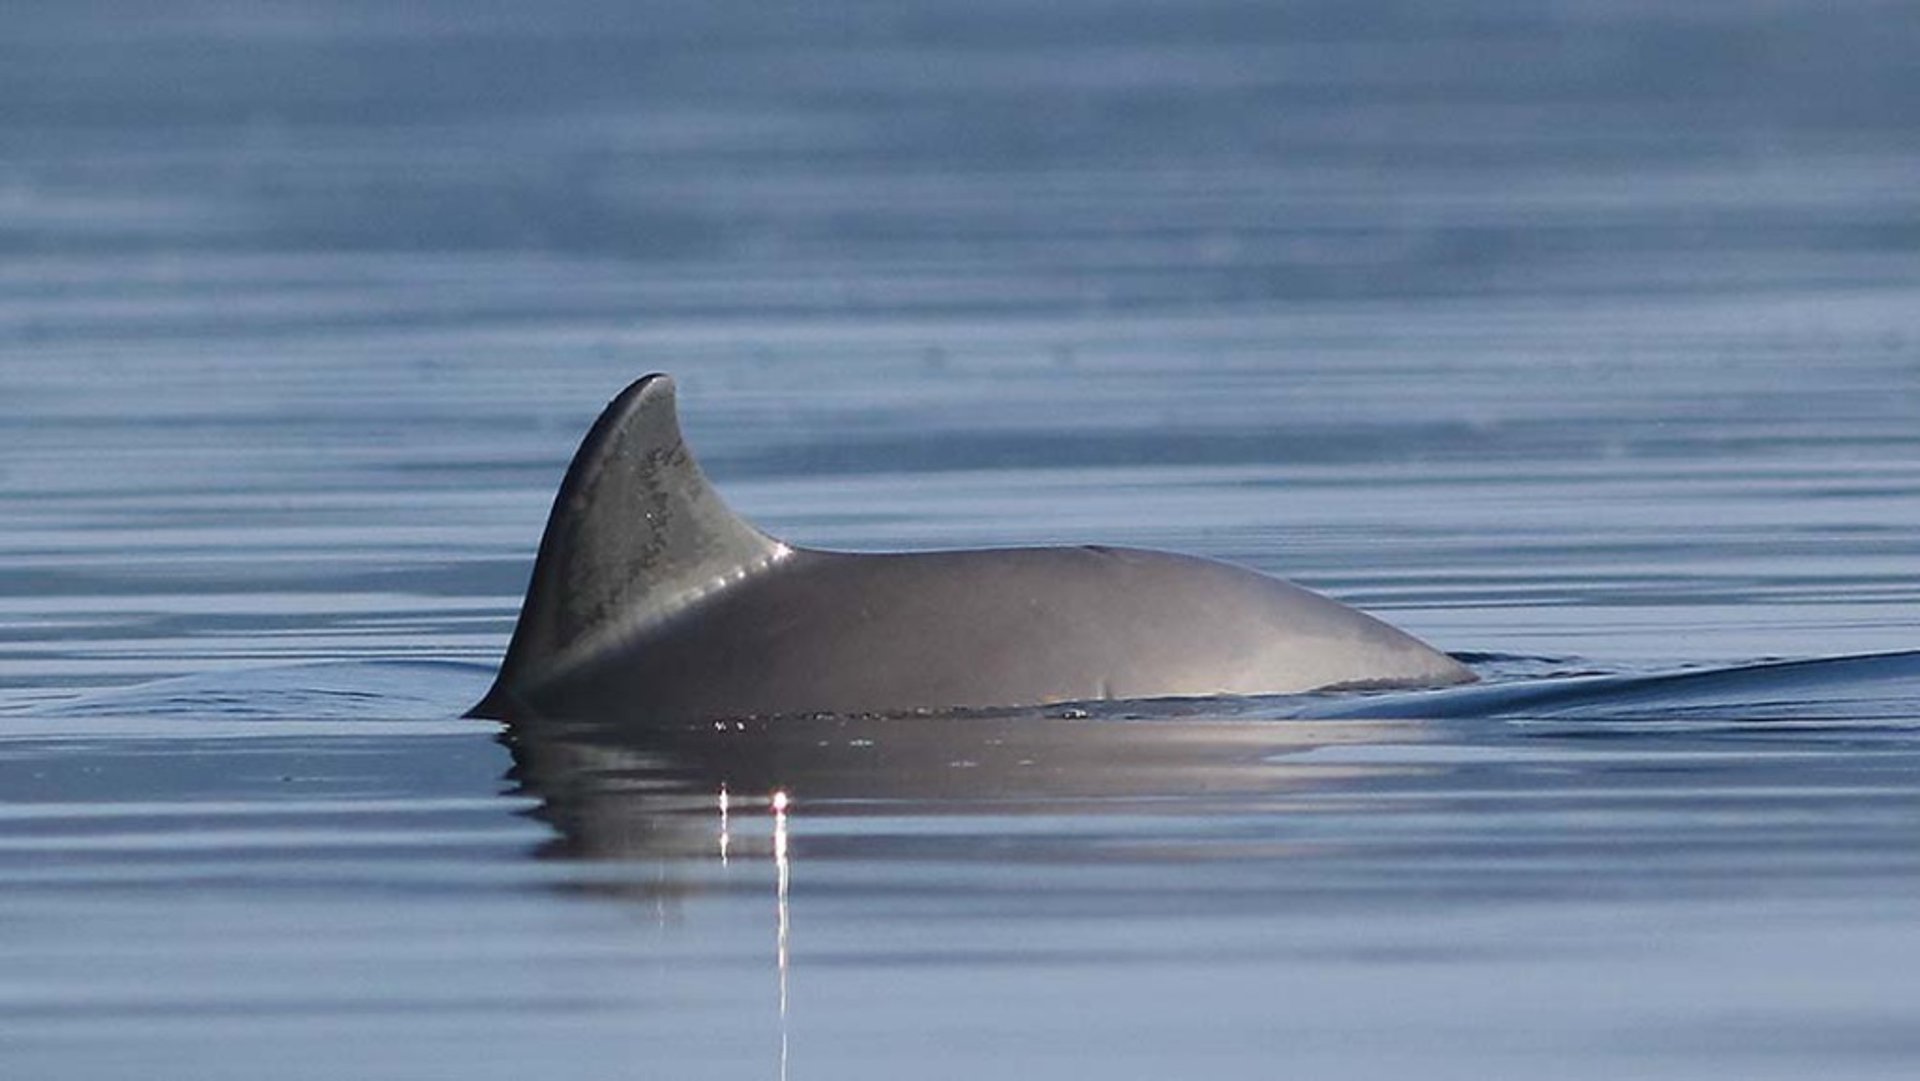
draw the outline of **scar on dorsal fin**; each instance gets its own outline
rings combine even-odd
[[[633,383],[609,404],[578,449],[557,494],[538,553],[526,599],[494,689],[473,713],[496,716],[516,687],[539,683],[597,651],[599,646],[673,615],[709,592],[780,561],[791,550],[735,514],[714,491],[683,441],[676,413],[674,381],[664,374],[651,374]]]

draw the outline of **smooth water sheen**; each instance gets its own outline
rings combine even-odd
[[[8,1078],[1595,1078],[1911,1078],[1920,1067],[1920,150],[1920,24],[1903,3],[1054,3],[738,5],[232,2],[169,6],[90,0],[9,11],[0,43],[0,1074]],[[755,522],[805,545],[878,549],[1068,541],[1155,546],[1238,560],[1329,592],[1462,655],[1485,681],[1459,690],[896,718],[799,718],[647,733],[589,724],[519,732],[458,718],[492,678],[563,463],[605,399],[646,370],[676,374],[688,436],[726,496]]]

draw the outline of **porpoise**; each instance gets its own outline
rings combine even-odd
[[[1437,686],[1474,680],[1465,666],[1402,631],[1316,593],[1245,567],[1193,556],[1104,546],[1007,548],[896,553],[851,553],[798,548],[763,532],[727,508],[682,440],[671,378],[655,373],[633,383],[609,404],[579,448],[555,498],[522,610],[496,681],[472,715],[523,722],[545,718],[671,723],[802,714],[878,714],[1036,706],[1099,700],[1274,695],[1333,689]]]

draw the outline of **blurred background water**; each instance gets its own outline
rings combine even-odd
[[[1910,1077],[1920,1058],[1914,975],[1920,954],[1920,640],[1920,19],[1902,2],[1059,3],[123,3],[10,4],[0,48],[0,1064],[14,1077],[973,1076],[1109,1076]],[[1232,704],[1204,718],[865,727],[823,722],[662,754],[595,732],[530,746],[456,717],[483,690],[510,628],[559,471],[600,404],[645,371],[673,371],[691,444],[736,507],[794,542],[868,549],[1088,540],[1235,558],[1337,595],[1472,659],[1492,686],[1433,699]]]

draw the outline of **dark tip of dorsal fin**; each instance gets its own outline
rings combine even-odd
[[[789,549],[736,515],[711,487],[683,441],[676,415],[674,381],[662,373],[638,379],[608,405],[580,446],[559,489],[543,536],[528,593],[493,694],[537,683],[593,654],[597,647],[671,615],[718,587],[761,569],[782,557]]]

